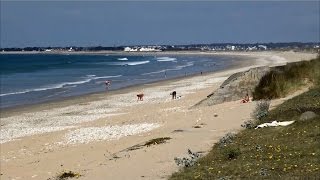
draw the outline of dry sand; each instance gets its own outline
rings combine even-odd
[[[244,121],[248,120],[254,107],[254,103],[242,104],[238,101],[225,103],[209,107],[190,109],[192,105],[203,99],[221,84],[230,74],[258,66],[266,65],[270,66],[314,58],[317,54],[286,52],[267,52],[241,53],[218,53],[222,55],[251,57],[251,60],[232,69],[219,72],[143,85],[109,93],[103,93],[80,97],[58,102],[54,102],[8,110],[1,112],[1,136],[0,140],[1,146],[1,179],[46,179],[51,178],[65,170],[70,170],[81,174],[81,179],[165,179],[180,168],[174,162],[174,157],[182,157],[187,155],[187,149],[207,153],[216,141],[228,132],[237,132]],[[130,151],[126,148],[143,143],[151,139],[161,137],[172,137],[167,143],[150,146]],[[173,90],[177,91],[177,95],[182,97],[173,101],[169,94]],[[136,96],[140,91],[145,93],[144,101],[137,101]],[[271,103],[276,104],[282,103],[282,98]],[[201,128],[193,128],[197,125]]]

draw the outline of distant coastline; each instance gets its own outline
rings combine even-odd
[[[0,48],[0,54],[39,54],[37,53],[46,54],[120,54],[124,53],[131,54],[173,54],[180,53],[178,54],[195,53],[206,53],[229,52],[253,52],[276,51],[284,51],[307,52],[320,52],[320,42],[280,42],[274,43],[270,42],[268,43],[223,43],[201,44],[175,45],[138,45],[116,46],[92,46],[86,47],[76,46],[52,47],[54,46],[42,47],[16,47]]]
[[[280,50],[252,51],[200,51],[172,51],[150,52],[132,52],[116,51],[112,51],[105,50],[101,51],[70,51],[72,52],[66,51],[54,51],[50,52],[38,51],[10,51],[0,52],[0,56],[2,54],[36,54],[51,55],[49,54],[58,55],[104,55],[102,54],[109,55],[126,55],[130,56],[143,55],[248,55],[253,54],[270,53],[279,52],[277,53],[286,52],[291,52],[308,53],[308,54],[312,53],[316,54],[318,52],[314,51],[310,52],[311,51],[304,51],[284,50]]]

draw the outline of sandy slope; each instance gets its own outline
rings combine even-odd
[[[214,106],[195,109],[188,109],[194,104],[204,98],[222,83],[232,73],[245,70],[252,66],[283,64],[288,61],[296,61],[313,58],[316,54],[285,52],[266,52],[262,53],[230,53],[226,55],[251,57],[255,58],[238,65],[238,68],[216,73],[212,73],[140,86],[107,94],[98,94],[60,102],[50,103],[2,112],[1,121],[1,179],[47,179],[64,170],[71,170],[84,175],[79,179],[160,179],[168,177],[171,173],[179,169],[174,162],[174,157],[181,157],[186,155],[188,150],[207,152],[214,143],[227,132],[238,131],[242,122],[250,118],[254,103],[241,104],[237,102],[230,102]],[[130,151],[125,150],[132,146],[159,137],[172,137],[167,143],[152,146]],[[137,102],[135,94],[142,91],[146,94],[144,101]],[[181,99],[171,100],[169,92],[176,90]],[[278,100],[272,103],[279,103],[283,100]],[[194,128],[197,124],[202,128]]]

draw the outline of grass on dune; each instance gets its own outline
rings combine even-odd
[[[280,179],[320,179],[320,116],[310,120],[300,122],[299,118],[302,113],[308,111],[312,111],[320,115],[320,82],[319,69],[314,67],[319,67],[320,62],[319,58],[310,62],[313,66],[309,75],[301,72],[309,71],[304,68],[310,68],[310,64],[305,62],[287,65],[291,67],[281,67],[285,69],[281,74],[281,78],[288,78],[291,80],[284,80],[279,81],[277,86],[287,88],[287,86],[299,86],[305,83],[306,77],[314,86],[307,92],[288,100],[271,111],[257,123],[270,122],[275,120],[280,121],[288,121],[295,120],[294,124],[284,127],[274,127],[258,129],[245,129],[237,134],[228,144],[215,144],[212,149],[208,154],[197,161],[194,166],[181,169],[170,177],[171,180],[182,179]],[[269,98],[275,98],[282,94],[274,93],[278,88],[266,90],[270,84],[266,83],[258,88],[262,89],[265,88],[262,92],[267,92]],[[301,75],[293,75],[296,70],[299,71]],[[293,76],[296,78],[290,79]]]
[[[292,92],[298,89],[303,86],[310,84],[315,84],[320,85],[320,55],[317,58],[309,61],[305,61],[290,63],[284,66],[276,67],[272,68],[272,70],[263,77],[253,93],[253,100],[266,99],[271,99],[283,97]]]
[[[249,178],[265,179],[308,178],[315,179],[320,177],[320,116],[316,118],[308,121],[297,121],[291,125],[286,127],[280,127],[257,129],[246,129],[242,131],[228,144],[224,146],[215,145],[209,153],[198,161],[195,166],[183,169],[179,172],[173,174],[170,179],[217,179],[221,178],[228,179],[242,178],[246,179]],[[268,117],[261,120],[267,122],[275,119],[283,121],[288,120],[298,120],[300,113],[297,107],[306,110],[312,110],[320,112],[320,97],[316,92],[320,92],[320,88],[316,88],[312,90],[288,101],[272,111]]]

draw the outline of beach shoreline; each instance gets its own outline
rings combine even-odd
[[[225,69],[206,72],[194,74],[188,74],[184,76],[174,77],[168,76],[162,79],[150,82],[127,86],[116,89],[106,91],[98,92],[94,92],[81,95],[72,96],[66,97],[61,97],[55,100],[49,100],[44,102],[24,104],[7,107],[0,108],[2,112],[2,117],[8,116],[17,112],[25,112],[29,111],[33,109],[39,110],[39,107],[56,107],[67,106],[75,103],[76,102],[80,103],[86,101],[88,98],[92,100],[97,100],[104,96],[111,96],[117,94],[127,93],[131,91],[137,91],[146,87],[154,86],[158,86],[164,84],[170,83],[176,81],[182,80],[186,78],[190,78],[198,76],[224,72],[225,71],[235,70],[241,67],[247,67],[255,63],[256,59],[253,54],[253,57],[250,56],[246,57],[242,57],[242,59],[235,62]],[[202,55],[195,52],[192,55]],[[229,54],[223,54],[223,56],[229,56]],[[179,54],[182,55],[190,55],[192,54]],[[216,54],[207,54],[213,56]],[[171,54],[166,54],[169,55]]]
[[[70,56],[47,54],[41,55],[22,55],[4,56],[4,63],[3,67],[4,71],[2,91],[1,96],[2,102],[0,108],[6,109],[12,107],[23,106],[52,101],[68,99],[72,96],[75,97],[87,94],[87,95],[106,91],[104,80],[112,80],[112,86],[108,86],[108,91],[112,91],[141,84],[151,83],[168,79],[175,79],[175,77],[183,77],[204,72],[212,72],[235,66],[241,61],[245,61],[249,58],[243,57],[239,58],[234,56],[230,57],[214,55],[207,56],[199,55],[178,55],[174,56],[168,55],[150,56],[139,55],[135,57],[125,57],[118,55],[109,57],[105,54],[91,57],[88,55],[72,55]],[[43,64],[42,60],[52,63],[51,66],[40,68],[36,71],[32,68],[34,63],[28,62],[29,66],[25,67],[28,76],[36,76],[39,80],[36,81],[29,78],[24,78],[20,70],[17,70],[18,74],[14,76],[11,71],[6,71],[5,66],[12,67],[16,66],[11,62],[14,62],[18,59],[31,59],[36,58],[34,65],[38,63]],[[49,71],[45,78],[37,77],[41,72],[45,73],[43,70],[55,68],[54,64],[58,64],[59,68],[55,71]],[[19,85],[15,91],[16,82],[26,82]],[[89,67],[84,66],[84,58]],[[58,76],[62,76],[58,81],[54,78]],[[19,67],[19,69],[24,72],[24,67]],[[139,66],[142,61],[145,65]],[[29,73],[27,68],[32,69]],[[225,58],[227,61],[220,61]],[[117,71],[112,70],[116,67]]]
[[[187,149],[206,152],[225,132],[237,132],[240,128],[240,124],[249,118],[251,111],[254,107],[254,103],[242,104],[238,102],[229,102],[214,106],[195,109],[188,109],[193,105],[203,99],[215,89],[227,78],[232,74],[241,71],[247,70],[251,67],[281,65],[285,63],[311,59],[317,54],[286,52],[263,52],[265,53],[241,54],[244,56],[253,57],[255,61],[248,61],[244,64],[225,70],[172,79],[140,85],[109,92],[91,94],[59,101],[9,109],[1,112],[1,132],[5,134],[1,138],[1,179],[20,179],[47,179],[64,170],[70,170],[78,172],[83,175],[79,179],[101,179],[101,177],[108,179],[141,179],[143,175],[148,179],[158,179],[165,178],[179,168],[174,163],[173,158],[185,154]],[[167,136],[173,138],[167,143],[131,151],[121,151],[129,147],[154,138]],[[169,94],[174,89],[182,99],[172,100]],[[137,101],[136,94],[142,91],[146,94],[144,101]],[[181,133],[172,133],[176,130],[181,130]],[[113,159],[114,155],[119,156],[119,159]],[[215,112],[218,116],[213,118]],[[198,125],[201,128],[193,128]]]
[[[311,53],[301,52],[297,53],[292,51],[273,51],[251,52],[230,51],[222,52],[212,52],[190,51],[183,51],[161,52],[134,52],[112,51],[101,51],[97,52],[87,51],[83,51],[79,52],[71,52],[72,54],[85,55],[99,55],[103,54],[118,55],[127,55],[131,56],[140,55],[186,55],[186,56],[190,55],[227,56],[231,58],[234,56],[241,56],[243,59],[232,64],[229,68],[221,70],[206,72],[202,75],[218,73],[229,70],[235,70],[241,67],[255,66],[259,66],[259,64],[263,64],[271,66],[274,62],[269,63],[259,62],[266,57],[270,57],[274,54],[280,55],[291,56],[295,54],[302,56],[290,61],[293,62],[300,60],[301,57],[306,56],[308,57],[306,60],[310,59],[309,57],[315,57],[315,53]],[[169,83],[173,81],[180,80],[187,78],[191,78],[195,76],[199,76],[200,74],[189,74],[186,76],[174,77],[170,77],[163,79],[144,84],[131,85],[117,89],[111,90],[107,92],[94,92],[81,95],[72,96],[66,97],[61,97],[55,100],[49,100],[41,102],[24,104],[7,107],[0,108],[0,111],[2,111],[2,116],[7,116],[8,112],[10,112],[9,114],[16,111],[20,112],[24,112],[31,108],[35,108],[39,106],[48,106],[46,105],[54,106],[58,103],[65,104],[64,102],[80,101],[83,99],[92,98],[98,96],[112,95],[122,93],[124,93],[142,88],[147,84],[152,86],[153,85],[157,85],[160,83]],[[69,52],[45,52],[41,53],[37,52],[12,52],[6,52],[1,54],[42,54],[46,55],[53,54],[65,54]],[[279,65],[283,65],[284,62],[276,64]],[[66,105],[71,105],[67,102]]]

